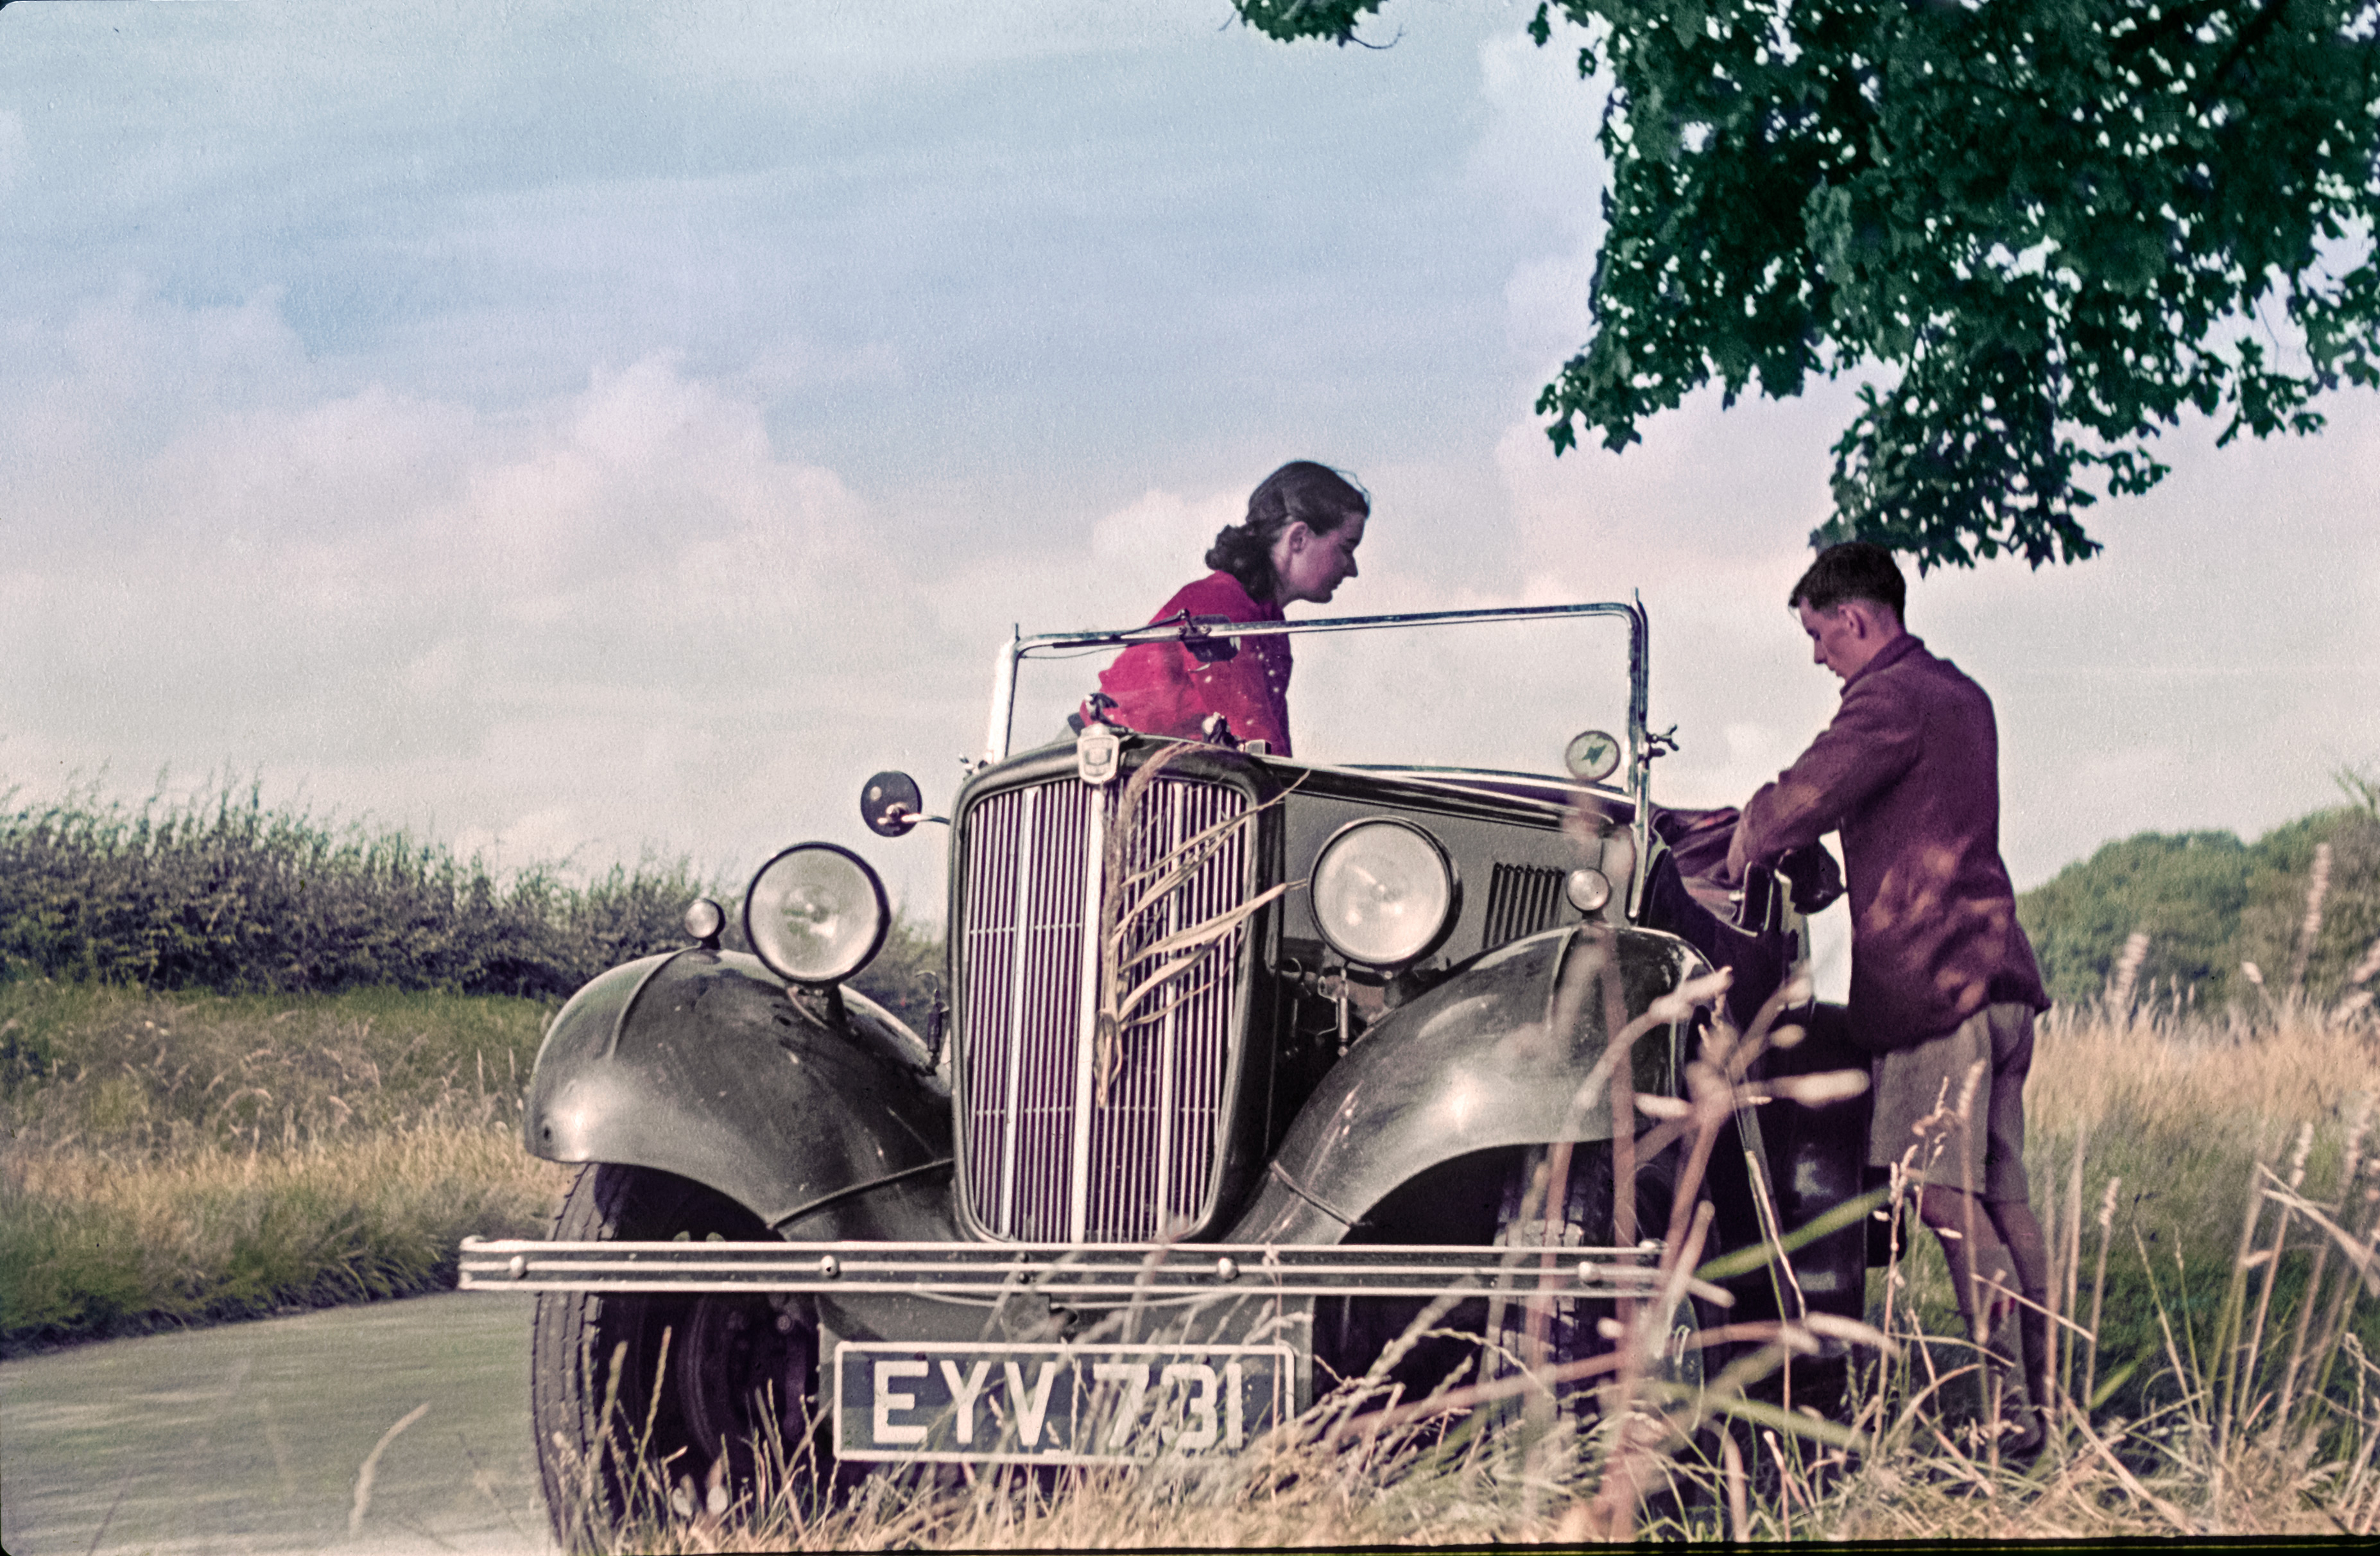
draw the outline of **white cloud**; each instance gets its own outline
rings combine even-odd
[[[1147,47],[1153,36],[1171,42],[1209,34],[1227,15],[1203,0],[1148,0],[1125,8],[1094,0],[1019,0],[955,7],[925,0],[815,4],[803,7],[803,26],[771,25],[773,7],[737,1],[696,7],[693,25],[678,24],[679,10],[650,25],[650,67],[658,76],[692,87],[754,81],[775,82],[791,76],[823,88],[879,87],[1018,61]],[[888,31],[903,40],[898,50],[884,47]]]
[[[1548,46],[1536,47],[1519,27],[1492,33],[1478,45],[1480,93],[1490,113],[1469,155],[1473,175],[1498,190],[1506,208],[1560,229],[1589,236],[1601,230],[1598,195],[1606,183],[1606,165],[1594,140],[1610,82],[1608,72],[1589,81],[1578,76],[1577,56],[1587,32],[1559,18]]]
[[[915,613],[883,597],[897,569],[867,504],[831,472],[779,452],[755,403],[656,359],[595,375],[580,395],[503,416],[371,390],[310,401],[242,389],[286,360],[269,302],[210,312],[124,298],[71,322],[56,384],[80,419],[0,433],[0,460],[39,502],[14,504],[0,579],[0,658],[25,670],[0,690],[0,771],[47,787],[106,752],[118,772],[216,760],[333,806],[502,845],[510,859],[574,853],[597,867],[652,845],[735,864],[792,831],[847,832],[858,779],[917,737],[903,728],[915,661],[941,646],[902,630]],[[107,406],[156,405],[154,427],[110,424]]]
[[[1115,601],[1128,614],[1148,614],[1184,584],[1206,572],[1202,558],[1220,529],[1241,522],[1246,512],[1245,495],[1221,492],[1194,498],[1152,489],[1128,506],[1099,518],[1091,528],[1090,557],[1099,595]]]
[[[1514,264],[1504,286],[1508,343],[1513,356],[1536,371],[1548,371],[1580,348],[1589,334],[1588,293],[1604,230],[1600,197],[1609,181],[1608,165],[1594,140],[1610,82],[1608,72],[1592,80],[1581,79],[1575,64],[1586,31],[1560,20],[1547,47],[1536,47],[1519,28],[1492,35],[1478,46],[1482,96],[1490,113],[1469,157],[1472,176],[1492,190],[1510,218],[1528,226],[1533,252]]]
[[[1641,590],[1652,625],[1652,711],[1657,726],[1679,725],[1680,751],[1663,760],[1658,787],[1674,804],[1739,804],[1824,722],[1834,699],[1827,684],[1811,679],[1781,602],[1807,558],[1803,537],[1826,514],[1824,430],[1840,409],[1826,395],[1784,406],[1749,400],[1723,412],[1714,391],[1644,425],[1644,443],[1619,455],[1596,446],[1556,456],[1534,422],[1511,427],[1496,450],[1524,548],[1559,592],[1577,598],[1623,598]]]
[[[905,765],[938,801],[978,739],[990,645],[1009,630],[1139,622],[1184,581],[1271,458],[1314,450],[1357,464],[1379,500],[1349,612],[1621,596],[1641,587],[1653,614],[1655,717],[1682,726],[1662,792],[1687,804],[1737,801],[1823,723],[1834,702],[1780,602],[1827,505],[1826,449],[1850,411],[1840,389],[1722,412],[1708,394],[1647,424],[1644,446],[1555,458],[1523,408],[1538,376],[1580,343],[1597,213],[1596,88],[1574,78],[1575,40],[1536,50],[1518,10],[1423,18],[1384,55],[1216,35],[1211,0],[1123,7],[704,6],[597,15],[581,6],[144,7],[118,39],[90,7],[11,7],[0,141],[13,286],[0,322],[0,777],[48,785],[105,760],[121,774],[219,761],[322,802],[598,865],[650,843],[739,869],[795,835],[853,836],[858,778]],[[2184,435],[2168,492],[2092,516],[2109,557],[2034,576],[2007,563],[1916,586],[1920,627],[1999,697],[2010,756],[2010,858],[2030,877],[2141,826],[2263,826],[2329,799],[2326,767],[2379,757],[2380,560],[2369,523],[2380,435],[2365,395],[2319,444],[2217,455]],[[1452,658],[1337,683],[1356,713],[1402,697],[1454,735],[1565,687]],[[869,853],[930,904],[940,834]],[[1321,647],[1300,652],[1301,718],[1336,713]]]
[[[2165,440],[2176,472],[2158,492],[2085,514],[2109,552],[2088,565],[2033,572],[2010,560],[1912,580],[1912,624],[1993,690],[2002,716],[2008,856],[2021,881],[2037,881],[2110,837],[2153,828],[2226,826],[2252,833],[2333,799],[2329,771],[2380,758],[2380,532],[2370,520],[2380,480],[2380,414],[2371,395],[2333,396],[2333,428],[2318,441],[2216,450],[2204,425],[2187,425]],[[1799,401],[1748,399],[1725,411],[1713,389],[1641,424],[1643,442],[1619,455],[1593,446],[1555,459],[1538,422],[1511,424],[1493,450],[1521,597],[1599,598],[1641,589],[1652,616],[1654,718],[1680,724],[1681,752],[1662,761],[1658,790],[1679,804],[1738,803],[1795,754],[1834,710],[1836,683],[1815,667],[1781,602],[1809,556],[1803,539],[1829,515],[1828,448],[1854,409],[1847,386],[1815,382]],[[1480,91],[1489,112],[1471,153],[1471,172],[1531,235],[1503,286],[1509,346],[1531,373],[1547,372],[1588,337],[1587,288],[1602,231],[1597,197],[1608,175],[1591,141],[1605,87],[1575,78],[1576,34],[1537,51],[1515,31],[1479,45]]]
[[[1535,363],[1545,363],[1548,372],[1585,346],[1593,326],[1588,299],[1601,237],[1581,237],[1568,252],[1525,261],[1516,266],[1505,286],[1508,341],[1515,356]]]

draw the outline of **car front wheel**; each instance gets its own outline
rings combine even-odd
[[[636,1525],[721,1517],[740,1507],[747,1514],[781,1490],[800,1493],[827,1477],[812,1426],[818,1379],[816,1319],[798,1299],[719,1295],[549,1293],[538,1298],[532,1337],[532,1415],[548,1517],[565,1550],[603,1543]],[[565,1201],[553,1235],[564,1242],[768,1241],[773,1235],[742,1207],[695,1182],[650,1169],[598,1163],[582,1171]]]
[[[1517,1267],[1524,1279],[1518,1291],[1490,1299],[1481,1376],[1488,1380],[1530,1375],[1551,1378],[1550,1389],[1564,1414],[1576,1417],[1594,1414],[1598,1388],[1610,1380],[1608,1373],[1565,1379],[1554,1370],[1605,1355],[1613,1348],[1602,1327],[1617,1315],[1614,1302],[1558,1294],[1532,1295],[1525,1276],[1537,1261],[1524,1255]],[[1495,1241],[1500,1248],[1615,1246],[1613,1173],[1609,1142],[1575,1144],[1570,1150],[1565,1183],[1554,1182],[1560,1153],[1549,1148],[1535,1148],[1520,1155],[1507,1182]],[[1638,1236],[1658,1235],[1671,1214],[1670,1163],[1667,1154],[1640,1167],[1633,1177]],[[1699,1355],[1690,1343],[1696,1319],[1692,1302],[1683,1303],[1650,1373],[1663,1384],[1699,1381]]]

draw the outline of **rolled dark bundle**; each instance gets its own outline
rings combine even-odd
[[[1790,889],[1793,906],[1805,915],[1819,911],[1842,893],[1840,871],[1832,856],[1819,845],[1795,850],[1779,860],[1775,872],[1755,866],[1740,884],[1727,879],[1727,855],[1740,812],[1732,807],[1711,809],[1656,808],[1651,827],[1666,846],[1658,852],[1646,881],[1644,923],[1681,936],[1716,967],[1730,968],[1736,975],[1727,1001],[1730,1015],[1739,1027],[1748,1027],[1759,1008],[1790,974],[1794,942],[1783,931],[1776,894],[1780,886]]]

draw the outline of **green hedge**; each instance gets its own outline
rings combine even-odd
[[[579,885],[544,866],[497,877],[480,863],[401,832],[329,823],[302,811],[267,808],[255,785],[176,804],[156,799],[136,808],[83,795],[36,807],[0,797],[0,979],[30,976],[76,982],[234,994],[388,989],[561,999],[607,966],[686,943],[681,915],[693,896],[722,893],[684,862],[616,867]],[[922,1028],[932,1001],[927,976],[940,961],[939,937],[904,921],[855,985]]]

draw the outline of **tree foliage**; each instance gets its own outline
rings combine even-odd
[[[2143,833],[2107,845],[2020,898],[2020,918],[2029,931],[2047,990],[2060,1003],[2087,1003],[2110,984],[2128,938],[2137,930],[2150,936],[2135,986],[2144,991],[2170,984],[2199,991],[2206,1004],[2219,1007],[2231,992],[2237,968],[2232,956],[2258,861],[2237,836],[2226,831],[2179,834]]]
[[[2253,961],[2265,972],[2276,993],[2285,993],[2301,949],[2304,950],[2303,989],[2313,998],[2325,1003],[2349,992],[2346,981],[2380,942],[2380,816],[2366,808],[2348,808],[2318,813],[2278,828],[2253,845],[2261,866],[2249,882],[2249,899],[2241,916],[2237,953],[2239,961]],[[2328,844],[2329,860],[2312,944],[2303,944],[2315,849]],[[2380,992],[2369,975],[2360,987]]]
[[[2031,937],[2050,994],[2063,1003],[2088,1003],[2110,984],[2129,936],[2139,930],[2149,938],[2135,986],[2147,997],[2187,996],[2207,1010],[2289,997],[2290,971],[2303,955],[2301,993],[2323,1009],[2374,982],[2365,965],[2380,940],[2380,804],[2357,788],[2359,774],[2341,776],[2356,804],[2312,813],[2245,845],[2232,833],[2145,833],[2107,845],[2019,898],[2020,918]],[[2311,940],[2306,937],[2317,846],[2327,845],[2329,859]],[[2261,992],[2240,972],[2243,962],[2256,965],[2267,981]]]
[[[1614,450],[1638,440],[1638,422],[1706,383],[1791,397],[1814,375],[1862,374],[1860,412],[1834,447],[1834,517],[1812,540],[1871,538],[1931,566],[2014,552],[2036,566],[2096,552],[2078,516],[2104,494],[2144,492],[2167,473],[2149,447],[2187,409],[2224,419],[2220,439],[2319,429],[2313,396],[2343,383],[2379,387],[2380,263],[2380,3],[2349,0],[1545,0],[1529,27],[1544,45],[1557,13],[1587,28],[1579,70],[1611,81],[1599,139],[1613,173],[1590,300],[1593,335],[1537,398],[1558,452],[1589,430]],[[1274,37],[1348,41],[1385,0],[1233,0],[1246,22]]]

